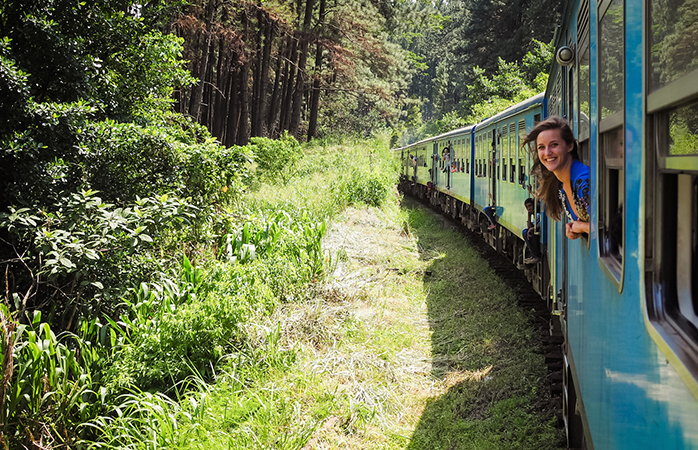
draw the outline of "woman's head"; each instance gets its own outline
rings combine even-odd
[[[574,159],[579,160],[578,147],[575,137],[567,121],[557,116],[551,116],[543,121],[539,122],[529,134],[524,138],[523,146],[534,142],[536,150],[533,154],[534,158],[539,160],[538,155],[538,139],[541,134],[549,139],[553,136],[557,136],[569,146],[571,146],[570,156]]]
[[[536,146],[529,146],[534,163],[531,171],[538,179],[539,184],[536,196],[544,201],[548,215],[555,220],[559,220],[564,208],[558,198],[559,186],[559,181],[554,172],[566,166],[573,160],[579,160],[578,151],[578,146],[573,133],[566,120],[553,116],[537,124],[534,128],[524,139],[522,145],[526,146],[532,142]]]

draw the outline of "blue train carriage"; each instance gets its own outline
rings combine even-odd
[[[507,109],[496,115],[479,123],[474,132],[475,154],[474,159],[473,204],[478,213],[477,224],[491,244],[507,254],[514,264],[522,265],[524,258],[524,248],[521,234],[527,224],[528,214],[524,205],[526,199],[532,197],[536,186],[530,175],[532,160],[529,151],[521,146],[523,138],[540,121],[545,117],[545,97],[542,93]],[[534,286],[541,292],[547,285],[547,280],[543,276],[543,264],[535,268],[539,276],[535,278]],[[493,207],[496,212],[496,227],[492,227],[490,221],[483,212],[485,207]],[[540,204],[536,203],[536,211],[540,213]]]
[[[395,152],[399,152],[399,156],[402,160],[402,183],[407,185],[403,187],[403,191],[410,191],[421,198],[426,198],[428,194],[427,183],[431,181],[434,163],[435,143],[435,138],[431,137],[395,150]]]
[[[438,192],[447,194],[447,196],[469,204],[470,202],[471,184],[470,179],[471,175],[470,164],[472,149],[472,132],[473,126],[467,126],[441,134],[435,138],[436,143],[434,160],[435,166],[434,175],[432,179]]]
[[[434,137],[434,152],[432,158],[433,167],[430,173],[431,177],[432,187],[428,195],[430,204],[438,207],[455,219],[469,216],[469,210],[471,190],[472,160],[472,132],[473,126],[467,126]]]
[[[570,447],[605,449],[698,449],[698,152],[698,41],[697,0],[577,0],[566,3],[562,25],[555,37],[556,59],[546,91],[548,114],[568,117],[579,142],[583,162],[591,167],[591,232],[588,239],[567,240],[561,223],[551,223],[549,241],[551,259],[551,282],[565,342],[563,411]]]

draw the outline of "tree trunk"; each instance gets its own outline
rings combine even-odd
[[[320,39],[317,39],[317,43],[315,65],[315,76],[313,82],[313,86],[311,94],[310,105],[309,124],[307,138],[308,141],[312,140],[315,136],[317,132],[317,123],[319,107],[320,91],[320,76],[322,65],[322,59],[323,47],[321,44]],[[325,18],[325,12],[326,0],[320,0],[320,7],[318,23],[322,26]]]
[[[278,128],[276,124],[279,108],[279,101],[281,88],[281,81],[284,76],[282,72],[283,67],[284,67],[282,63],[288,48],[285,44],[286,40],[282,40],[277,56],[274,85],[272,93],[271,100],[268,111],[267,122],[268,137],[276,137]]]
[[[236,68],[231,67],[230,80],[230,89],[228,95],[228,109],[225,133],[225,146],[229,147],[235,145],[237,140],[237,136],[239,117],[239,109],[238,82],[239,74]],[[236,63],[237,57],[234,55],[231,59],[231,66]]]
[[[300,123],[301,111],[301,107],[303,102],[306,77],[305,76],[305,68],[307,60],[309,44],[307,34],[310,30],[312,18],[312,13],[314,5],[314,0],[306,0],[306,6],[304,20],[300,42],[300,46],[298,68],[298,75],[296,79],[296,86],[294,91],[292,112],[289,129],[290,133],[298,138],[298,131]]]
[[[291,36],[291,43],[289,53],[289,57],[286,63],[286,76],[283,84],[284,92],[281,107],[281,114],[279,122],[279,130],[280,134],[284,130],[288,130],[290,122],[294,81],[296,76],[297,60],[297,40]]]
[[[236,142],[237,145],[246,145],[249,140],[249,128],[250,100],[249,77],[252,57],[248,54],[242,67],[240,73],[239,90],[240,88],[240,114],[237,131]],[[250,26],[246,11],[243,11],[242,19],[243,31],[246,41],[249,41],[250,35]]]
[[[207,71],[209,53],[212,37],[211,29],[211,24],[216,5],[215,6],[216,0],[209,0],[207,7],[207,11],[205,31],[206,35],[204,41],[204,46],[201,52],[202,58],[198,69],[198,73],[197,77],[199,81],[194,87],[189,107],[189,113],[198,123],[200,115],[201,105],[203,94],[203,86]]]
[[[222,37],[219,39],[218,62],[216,80],[215,107],[211,108],[212,112],[211,123],[212,121],[212,134],[218,138],[222,142],[225,125],[225,113],[227,108],[226,95],[226,91],[228,86],[229,72],[224,72],[223,68],[227,66],[227,58],[225,41]]]
[[[209,45],[209,55],[207,59],[210,63],[207,68],[203,89],[202,102],[200,109],[200,123],[211,130],[211,108],[214,100],[213,99],[214,92],[213,88],[215,80],[214,79],[214,71],[213,71],[215,60],[215,45]]]
[[[265,28],[264,43],[262,55],[262,67],[260,75],[260,80],[259,84],[260,88],[258,94],[258,107],[259,115],[257,136],[268,136],[268,130],[264,129],[263,124],[263,120],[266,116],[267,100],[267,95],[269,88],[269,72],[274,33],[273,25],[269,20]]]

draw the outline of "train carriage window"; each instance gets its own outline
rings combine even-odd
[[[519,155],[519,175],[518,184],[525,185],[526,181],[525,155],[525,151],[523,148],[519,147],[518,151]],[[521,119],[518,124],[519,142],[523,142],[526,136],[525,119]]]
[[[462,139],[458,139],[458,149],[457,153],[458,153],[457,157],[458,165],[460,166],[461,164],[463,152],[463,139],[461,138]]]
[[[599,105],[599,133],[598,184],[599,188],[598,207],[599,252],[603,262],[602,267],[618,289],[622,289],[624,193],[625,186],[624,177],[624,73],[624,15],[623,0],[612,0],[602,3],[600,10],[598,95]]]
[[[493,139],[492,143],[495,147],[494,148],[494,160],[497,167],[497,179],[501,178],[502,166],[502,133],[498,127],[494,131]]]
[[[487,151],[487,164],[488,170],[487,177],[492,178],[494,174],[493,173],[494,168],[493,165],[493,134],[491,130],[487,133],[487,142],[485,143]]]
[[[478,135],[473,139],[475,139],[474,146],[475,157],[474,164],[475,176],[480,176],[480,165],[479,144],[479,135]]]
[[[509,127],[506,123],[502,129],[502,159],[503,165],[502,180],[506,181],[508,174],[508,164],[510,156],[509,137]]]
[[[473,162],[473,166],[474,176],[478,176],[479,172],[478,163],[478,136],[474,136],[473,138],[474,156]]]
[[[590,50],[589,27],[590,14],[589,7],[589,1],[585,0],[580,7],[578,18],[578,60],[577,64],[578,76],[578,94],[579,110],[577,116],[578,125],[577,127],[580,158],[586,165],[590,165],[590,69]]]
[[[474,172],[475,176],[479,176],[480,175],[479,156],[479,136],[475,136],[473,146],[474,144]]]
[[[651,52],[650,91],[653,92],[678,80],[689,74],[693,73],[693,80],[695,80],[698,67],[698,47],[696,43],[696,37],[698,33],[698,22],[695,15],[697,6],[695,0],[652,0],[651,5]],[[680,95],[687,95],[683,91]]]
[[[695,43],[698,23],[695,19],[695,0],[651,0],[650,5],[650,36],[649,93],[647,100],[649,131],[648,141],[654,148],[647,162],[647,212],[646,254],[650,263],[647,277],[647,312],[654,326],[663,329],[662,338],[673,341],[668,347],[674,352],[667,355],[687,383],[695,384],[698,377],[698,104],[698,47]]]
[[[512,144],[512,150],[510,154],[510,182],[514,184],[516,177],[516,166],[515,162],[516,156],[516,149],[518,149],[518,146],[516,138],[516,123],[510,123],[509,130]]]
[[[548,116],[562,116],[561,96],[562,88],[562,77],[561,70],[558,70],[555,75],[555,81],[549,94],[548,111]]]
[[[483,176],[482,165],[482,135],[477,136],[477,166],[478,164],[477,174],[479,177]]]
[[[466,173],[470,173],[470,153],[471,147],[470,142],[470,138],[469,136],[466,140],[466,147],[465,151],[466,165],[465,170],[466,168]]]

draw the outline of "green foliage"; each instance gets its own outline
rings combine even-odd
[[[376,207],[382,205],[387,198],[387,194],[394,191],[394,179],[379,172],[370,172],[358,169],[352,172],[347,181],[345,186],[348,203],[350,205],[364,204]]]
[[[7,380],[0,388],[0,427],[4,445],[10,448],[30,447],[39,443],[70,446],[74,445],[80,436],[81,425],[96,416],[105,406],[106,391],[98,386],[99,375],[96,371],[109,351],[110,336],[102,331],[92,335],[98,340],[88,341],[67,333],[57,337],[38,311],[33,314],[28,324],[19,323],[5,305],[0,304],[0,316],[2,320],[2,336],[0,358],[0,367]],[[37,430],[32,434],[26,433],[26,430]],[[93,330],[98,323],[92,322]]]
[[[541,49],[539,41],[548,42],[552,39],[562,6],[562,2],[551,0],[517,0],[508,2],[489,0],[470,0],[465,2],[437,2],[426,6],[421,2],[407,3],[406,9],[411,8],[420,13],[427,13],[433,8],[444,17],[450,19],[441,21],[441,26],[435,27],[428,21],[405,21],[400,27],[408,28],[403,32],[406,37],[401,40],[404,47],[417,56],[413,58],[429,67],[413,75],[408,93],[428,102],[422,110],[425,122],[436,119],[451,111],[458,110],[462,117],[467,117],[471,112],[469,107],[481,100],[468,105],[470,94],[468,87],[476,82],[477,78],[474,68],[479,66],[489,78],[498,71],[498,58],[510,62],[527,60],[527,52],[537,55]],[[536,68],[522,73],[528,81],[533,80],[539,72],[547,72],[549,66],[536,64]]]
[[[283,136],[278,140],[274,140],[262,137],[253,137],[249,146],[253,155],[253,159],[257,164],[257,172],[259,177],[264,181],[270,183],[286,183],[291,176],[297,163],[303,156],[303,152],[299,143],[294,137],[285,132]]]
[[[9,242],[21,263],[12,265],[15,276],[14,292],[24,292],[22,300],[14,306],[19,310],[31,310],[42,305],[54,314],[53,323],[58,329],[69,329],[75,326],[74,316],[97,317],[104,311],[113,311],[115,301],[134,280],[147,279],[155,263],[155,252],[170,245],[169,239],[175,237],[177,230],[195,217],[193,207],[180,199],[164,195],[160,197],[139,199],[130,207],[120,208],[105,203],[92,191],[83,191],[62,198],[52,207],[39,209],[11,208],[9,213],[0,213],[0,225],[9,235]]]
[[[544,44],[534,40],[535,48],[524,56],[521,64],[514,62],[508,63],[499,57],[498,64],[498,70],[491,77],[487,76],[484,70],[478,67],[474,68],[475,80],[474,84],[468,86],[469,96],[462,106],[468,113],[466,119],[468,123],[476,123],[545,90],[548,77],[545,71],[550,66],[554,52],[551,44]]]
[[[9,46],[10,40],[6,36],[0,39],[0,117],[0,135],[9,132],[25,114],[24,109],[30,93],[28,81],[28,75],[24,72],[17,68],[15,61],[9,58],[10,50]]]
[[[120,343],[112,364],[107,368],[106,383],[110,390],[118,392],[135,387],[145,390],[154,388],[163,389],[196,373],[210,375],[214,364],[228,351],[237,346],[244,336],[240,326],[246,316],[247,296],[254,293],[254,274],[243,273],[239,291],[220,296],[208,295],[208,288],[201,272],[197,273],[185,257],[179,279],[164,278],[157,283],[143,283],[123,298],[123,311],[120,322],[109,319],[111,325],[118,330]]]
[[[182,40],[172,35],[165,35],[151,29],[143,18],[131,13],[131,2],[101,0],[77,3],[36,0],[30,2],[7,0],[0,11],[0,35],[11,38],[12,54],[17,66],[31,77],[31,94],[35,101],[65,103],[89,99],[99,104],[110,117],[126,119],[169,107],[173,86],[190,84],[193,78],[186,72],[181,58]],[[146,10],[149,19],[157,20],[158,8],[151,7]]]

